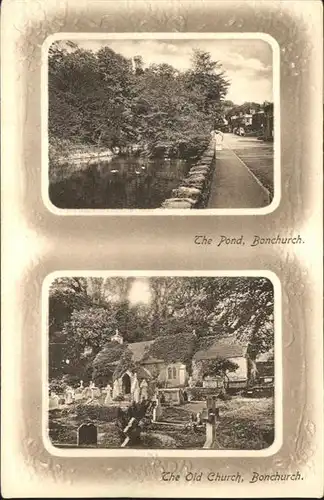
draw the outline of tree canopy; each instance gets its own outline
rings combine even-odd
[[[127,58],[106,46],[95,52],[83,49],[72,43],[54,42],[49,51],[49,138],[51,147],[56,147],[58,141],[68,140],[77,143],[109,147],[121,147],[134,144],[145,146],[152,151],[166,145],[179,154],[191,151],[200,146],[205,146],[214,123],[221,111],[221,104],[225,97],[229,84],[219,62],[213,61],[209,53],[199,50],[194,51],[192,57],[192,67],[186,71],[179,71],[168,63],[146,65],[140,54],[132,58]]]
[[[137,278],[83,278],[57,278],[50,287],[49,304],[49,326],[51,362],[53,373],[71,371],[87,366],[104,346],[107,352],[113,347],[119,349],[114,342],[109,341],[118,329],[122,335],[125,344],[147,340],[160,339],[160,344],[168,350],[170,335],[183,334],[185,343],[186,334],[195,332],[198,340],[229,337],[240,343],[248,345],[248,353],[253,358],[260,353],[269,351],[274,346],[274,295],[272,283],[267,278],[251,277],[151,277],[146,279],[150,300],[132,302],[130,293]],[[60,346],[60,357],[55,350],[56,345]]]

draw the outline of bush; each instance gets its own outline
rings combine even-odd
[[[57,394],[61,394],[64,393],[64,392],[67,387],[67,383],[61,379],[52,379],[49,383],[49,393],[53,392]]]

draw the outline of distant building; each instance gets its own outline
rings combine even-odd
[[[231,338],[222,339],[210,337],[210,338],[207,337],[203,340],[208,341],[209,344],[207,348],[197,351],[193,357],[192,366],[192,373],[193,379],[197,381],[202,379],[203,375],[202,371],[204,362],[215,359],[223,359],[228,360],[236,364],[239,367],[233,372],[227,372],[225,379],[225,387],[229,389],[238,389],[246,387],[249,379],[250,361],[247,352],[247,345],[242,345],[236,342]]]

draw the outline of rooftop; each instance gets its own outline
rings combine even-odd
[[[232,337],[220,339],[218,339],[211,337],[210,340],[210,344],[195,353],[194,358],[196,360],[206,360],[210,359],[219,358],[227,359],[239,357],[245,357],[247,352],[247,345],[243,345],[233,341],[235,340]]]

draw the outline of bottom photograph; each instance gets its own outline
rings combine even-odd
[[[46,418],[47,422],[47,435],[52,445],[58,448],[92,448],[260,450],[270,447],[275,439],[275,340],[274,285],[268,277],[250,276],[212,276],[140,275],[106,276],[103,272],[101,276],[53,276],[44,296],[48,337]]]

